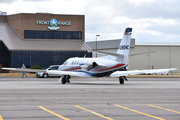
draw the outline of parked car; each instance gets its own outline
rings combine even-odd
[[[53,76],[60,76],[58,75],[53,74],[49,74],[46,72],[36,72],[36,76],[39,77],[48,78],[46,77]],[[60,65],[53,65],[49,66],[50,67],[43,69],[48,71],[51,70],[58,70],[58,69]]]

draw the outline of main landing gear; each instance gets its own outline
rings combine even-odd
[[[120,84],[124,84],[124,80],[128,81],[126,77],[124,76],[120,76],[119,78],[119,82]]]
[[[63,77],[61,81],[62,84],[70,83],[70,79],[69,81],[70,77],[69,75],[64,75],[66,76],[61,76]]]

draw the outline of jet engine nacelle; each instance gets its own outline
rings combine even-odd
[[[93,63],[88,63],[87,66],[88,66],[87,69],[91,69],[99,65],[95,62],[91,62]]]

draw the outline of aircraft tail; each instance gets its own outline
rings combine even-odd
[[[118,54],[117,61],[120,62],[127,64],[128,64],[129,52],[130,48],[131,36],[132,32],[132,28],[126,28],[122,39],[120,45],[119,44],[118,50],[116,54]]]

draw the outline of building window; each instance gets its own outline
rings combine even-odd
[[[54,31],[54,39],[63,39],[63,31]]]
[[[46,67],[50,65],[52,65],[51,60],[51,56],[47,55],[46,56],[42,55],[42,62],[41,67],[45,68]]]
[[[34,38],[34,31],[32,30],[25,30],[24,33],[24,38]]]
[[[41,66],[41,51],[31,51],[31,66],[36,65],[37,65]]]
[[[23,53],[21,59],[22,57],[22,64],[25,64],[27,68],[30,68],[31,66],[31,58],[30,57],[32,56],[28,55],[23,55]]]
[[[42,66],[41,65],[41,55],[32,54],[31,57],[31,66],[36,65]]]
[[[24,63],[26,67],[29,68],[34,65],[39,65],[44,68],[50,65],[60,65],[64,63],[68,58],[75,57],[84,57],[85,54],[87,58],[88,57],[92,57],[92,54],[85,51],[11,51],[11,63],[10,67],[12,67],[21,68]],[[1,61],[3,65],[5,65],[9,63],[9,56],[3,56],[3,59],[0,58],[0,62]],[[3,62],[4,60],[4,64]]]
[[[67,31],[63,33],[65,34],[63,35],[64,37],[62,38],[67,39],[72,39],[72,32]]]
[[[34,38],[37,39],[43,39],[44,37],[44,32],[42,31],[35,31],[34,34]]]
[[[42,32],[44,33],[44,39],[53,39],[54,35],[53,31],[46,31]]]
[[[82,39],[82,32],[80,31],[42,31],[28,30],[24,30],[24,38],[33,39]]]
[[[22,61],[21,56],[21,51],[11,51],[11,67],[16,67],[14,68],[19,67],[23,66],[22,65],[22,63],[21,59]]]
[[[10,52],[3,43],[3,42],[0,41],[0,65],[1,63],[3,67],[9,67],[10,63],[9,65],[10,59]]]
[[[81,55],[81,51],[77,52],[79,51],[72,51],[71,53],[71,57],[78,57],[76,56],[81,57],[83,57]]]
[[[71,51],[62,51],[62,63],[64,63],[67,59],[71,57]]]
[[[73,39],[82,39],[82,32],[73,32]]]

